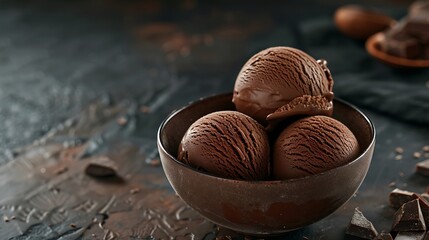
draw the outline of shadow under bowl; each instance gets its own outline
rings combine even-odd
[[[380,49],[380,44],[384,37],[384,33],[380,32],[380,33],[375,34],[368,38],[365,44],[366,50],[371,56],[388,65],[397,68],[429,68],[429,60],[423,59],[409,59],[391,55],[385,52]]]
[[[360,186],[369,168],[375,144],[375,133],[374,126],[364,114],[346,102],[336,99],[334,101],[334,118],[340,121],[350,128],[357,138],[361,148],[360,155],[350,163],[322,173],[297,179],[283,180],[252,181],[225,179],[201,172],[186,165],[176,159],[179,144],[185,132],[194,121],[209,113],[224,110],[234,110],[234,106],[231,101],[233,94],[224,94],[198,100],[172,113],[159,127],[157,142],[163,168],[170,184],[183,201],[206,218],[219,225],[242,233],[254,235],[277,235],[309,225],[331,214],[349,200]]]

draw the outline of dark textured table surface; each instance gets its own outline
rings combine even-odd
[[[429,74],[428,70],[412,71],[394,70],[370,58],[364,50],[363,43],[349,39],[338,32],[332,22],[332,14],[341,3],[316,1],[303,3],[266,1],[262,4],[251,4],[246,1],[207,3],[192,0],[166,4],[159,1],[19,1],[0,1],[0,142],[0,239],[216,239],[243,239],[241,235],[216,226],[202,218],[175,196],[160,167],[156,147],[156,131],[162,120],[173,110],[201,97],[231,91],[238,71],[250,56],[267,47],[279,45],[293,46],[305,50],[316,58],[326,58],[335,79],[335,95],[354,103],[367,114],[377,128],[376,149],[368,175],[355,196],[335,213],[319,222],[275,239],[341,239],[355,207],[359,207],[379,231],[389,231],[394,210],[388,206],[388,193],[395,187],[423,193],[429,184],[429,179],[415,174],[414,167],[417,162],[429,157],[422,152],[422,147],[429,144]],[[119,177],[106,180],[91,178],[84,173],[85,164],[98,158],[109,158],[117,164]],[[397,18],[405,14],[408,2],[377,1],[360,3],[373,6]],[[401,160],[396,160],[395,147],[404,148]],[[413,157],[413,152],[421,152],[423,156],[417,159]]]

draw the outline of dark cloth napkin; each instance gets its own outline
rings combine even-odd
[[[300,47],[316,58],[325,58],[332,73],[335,81],[334,88],[335,96],[350,102],[355,105],[374,110],[384,114],[389,115],[393,118],[402,120],[413,123],[419,123],[429,126],[429,69],[396,69],[386,65],[371,57],[365,50],[364,41],[359,41],[351,39],[339,32],[336,28],[332,20],[328,18],[320,18],[305,21],[298,25],[298,30],[302,39],[297,40],[303,44]]]

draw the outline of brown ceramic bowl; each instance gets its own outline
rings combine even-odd
[[[334,117],[349,127],[356,136],[361,146],[361,153],[355,160],[343,166],[319,174],[290,180],[254,181],[234,180],[217,177],[191,168],[176,159],[177,150],[182,137],[190,125],[199,118],[209,113],[221,110],[233,110],[234,106],[231,101],[233,94],[223,94],[199,100],[171,114],[161,125],[158,132],[158,147],[163,168],[168,179],[175,191],[188,205],[213,222],[221,226],[243,233],[255,235],[276,235],[306,226],[328,216],[345,203],[355,193],[365,177],[371,161],[375,142],[375,133],[374,126],[366,116],[354,107],[341,100],[334,100]]]
[[[373,57],[384,63],[393,67],[402,68],[429,68],[429,60],[419,59],[410,59],[394,56],[382,51],[380,48],[380,43],[384,37],[384,33],[377,33],[368,38],[365,45],[368,53]]]

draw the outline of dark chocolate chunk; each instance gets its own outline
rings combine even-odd
[[[418,199],[415,199],[402,205],[400,209],[395,213],[395,218],[392,227],[392,231],[402,232],[417,231],[425,231],[426,227],[422,212],[420,208],[420,204]]]
[[[85,171],[88,175],[96,177],[108,177],[115,176],[116,174],[116,167],[113,161],[106,157],[96,157],[98,158],[91,159],[87,166],[86,167]]]
[[[423,216],[425,223],[426,226],[429,226],[429,202],[424,198],[420,195],[416,194],[413,194],[414,197],[419,200],[420,208],[423,215]]]
[[[429,46],[429,11],[417,11],[416,13],[410,14],[384,33],[384,37],[380,43],[380,49],[385,52],[392,55],[405,58],[413,59],[417,58],[421,59],[425,59],[429,58],[426,48]]]
[[[422,161],[417,163],[416,166],[416,172],[420,174],[425,176],[429,176],[429,159]]]
[[[354,214],[346,230],[346,236],[351,237],[353,237],[363,239],[371,239],[375,238],[378,234],[372,223],[366,218],[364,216],[362,212],[357,209],[359,208],[355,208]]]
[[[410,35],[421,40],[426,44],[428,40],[429,42],[429,13],[427,12],[419,12],[421,13],[410,15],[408,16],[408,20],[406,26],[407,29]]]
[[[413,197],[414,192],[411,192],[403,190],[396,188],[389,194],[389,202],[392,207],[396,209],[400,208],[403,204],[415,199],[414,195]]]
[[[377,240],[393,240],[393,238],[391,234],[386,232],[382,232],[374,239]]]
[[[411,59],[419,57],[421,53],[422,48],[421,44],[417,39],[411,38],[407,38],[399,40],[398,39],[390,38],[391,39],[386,39],[380,42],[380,44],[381,50],[387,53],[398,57],[409,58]]]
[[[421,231],[417,232],[399,232],[395,238],[395,240],[424,240],[425,238],[426,232],[424,231]]]

